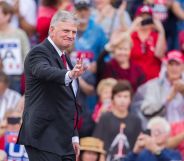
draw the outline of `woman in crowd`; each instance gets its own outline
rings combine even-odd
[[[98,75],[101,75],[101,78],[107,78],[111,77],[117,79],[117,80],[122,79],[120,80],[124,79],[128,80],[131,84],[133,88],[134,91],[136,91],[137,87],[144,83],[146,79],[145,80],[145,75],[143,71],[140,66],[137,65],[131,61],[130,60],[130,56],[132,45],[132,43],[130,35],[126,33],[121,33],[121,35],[119,39],[118,40],[117,35],[114,37],[112,37],[112,41],[110,41],[110,43],[106,45],[106,50],[110,51],[112,52],[112,56],[113,58],[108,62],[104,64],[106,65],[100,66],[105,70],[101,70],[101,73]]]
[[[97,92],[99,99],[99,100],[95,106],[95,107],[92,117],[95,122],[98,122],[101,116],[104,112],[110,111],[111,103],[112,92],[112,88],[116,85],[117,81],[116,79],[112,78],[106,78],[108,79],[104,79],[100,81],[97,87]]]
[[[0,50],[1,54],[0,54],[2,62],[3,67],[3,71],[9,76],[10,86],[9,85],[10,88],[15,90],[20,93],[20,83],[21,75],[23,71],[23,66],[24,60],[30,48],[30,44],[27,36],[25,32],[21,29],[16,28],[11,26],[10,22],[13,15],[13,10],[12,6],[8,3],[4,1],[0,1],[0,20],[1,18],[0,25],[0,44],[1,48]]]
[[[132,32],[131,37],[132,37],[133,45],[131,52],[131,61],[141,66],[146,76],[146,80],[149,80],[154,78],[157,77],[160,71],[161,64],[161,60],[163,57],[165,53],[166,49],[165,32],[163,27],[160,21],[153,18],[152,14],[152,10],[149,6],[145,5],[138,8],[134,22],[132,24],[130,31]]]
[[[81,146],[80,148],[81,152],[80,154],[79,161],[100,161],[105,153],[105,152],[103,148],[103,142],[99,139],[92,137],[86,137],[81,139],[80,140],[80,146]]]

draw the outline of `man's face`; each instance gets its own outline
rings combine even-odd
[[[151,127],[151,135],[154,139],[155,138],[157,145],[161,145],[159,146],[165,145],[166,141],[167,143],[168,135],[165,131],[163,127],[164,126],[159,125],[161,124],[157,124]]]
[[[0,25],[8,24],[10,18],[10,14],[5,15],[3,12],[1,6],[0,8]]]
[[[140,29],[143,30],[149,30],[154,28],[154,24],[150,23],[152,24],[140,25]],[[153,17],[151,15],[147,13],[144,13],[139,16],[143,19],[143,21],[147,19],[151,19]]]
[[[90,10],[87,8],[82,8],[84,9],[80,9],[76,10],[76,15],[77,13],[78,19],[80,24],[88,24],[89,19],[90,15]]]
[[[127,110],[131,102],[131,95],[130,91],[123,91],[121,92],[117,92],[119,93],[115,94],[112,100],[113,102],[113,104],[117,110],[122,111]]]
[[[60,22],[55,26],[50,27],[49,33],[50,31],[50,36],[53,41],[57,46],[60,50],[64,50],[70,48],[73,44],[76,36],[77,30],[77,25],[75,23],[69,22]]]
[[[130,42],[123,42],[123,44],[119,45],[116,49],[115,47],[114,54],[113,55],[117,62],[119,62],[121,65],[122,62],[126,62],[129,61],[130,54],[131,48],[130,44],[128,43]]]
[[[86,151],[85,151],[82,156],[82,160],[85,161],[96,161],[98,157],[98,154],[96,152]]]
[[[100,97],[101,102],[104,102],[106,100],[111,100],[112,91],[112,87],[108,86],[110,87],[105,87],[101,90]]]
[[[168,62],[167,65],[167,75],[169,80],[173,80],[171,81],[177,80],[181,78],[182,70],[183,72],[183,67],[182,63],[177,62],[177,61],[172,60]]]

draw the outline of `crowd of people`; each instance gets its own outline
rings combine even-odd
[[[78,161],[148,161],[184,161],[184,42],[184,0],[0,0],[0,161],[29,161],[24,145],[17,145],[16,142],[22,119],[21,119],[24,107],[24,92],[26,88],[24,70],[24,60],[29,50],[48,37],[48,32],[51,20],[54,14],[59,10],[65,10],[75,13],[78,23],[78,28],[76,40],[72,48],[67,49],[71,60],[74,66],[78,58],[83,57],[85,63],[88,67],[87,71],[79,78],[80,92],[79,101],[82,108],[78,123],[78,127],[80,139],[81,151]]]

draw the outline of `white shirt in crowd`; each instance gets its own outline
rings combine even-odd
[[[4,117],[6,112],[12,109],[15,109],[16,108],[19,101],[20,101],[21,95],[17,92],[13,90],[7,88],[3,95],[1,96],[0,97],[0,121],[2,121]]]

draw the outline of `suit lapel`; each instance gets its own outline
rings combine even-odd
[[[61,59],[59,55],[52,44],[50,43],[48,39],[45,39],[43,43],[53,55],[54,57],[54,58],[58,64],[60,68],[63,68],[61,69],[65,68],[65,67],[62,61],[61,60]],[[72,84],[70,84],[70,87],[76,99],[79,97],[79,90],[80,92],[79,87],[80,89],[79,85],[79,81],[78,78],[76,79],[78,87],[76,95],[76,97],[73,90]],[[66,58],[68,64],[70,69],[73,69],[74,68],[72,64],[69,56],[67,55],[69,54],[65,54]]]
[[[53,56],[55,60],[59,66],[59,67],[63,69],[64,67],[65,69],[65,67],[62,61],[61,60],[60,56],[59,55],[52,44],[50,43],[48,39],[44,39],[46,40],[42,43],[47,47],[49,51],[49,53],[50,51]]]

